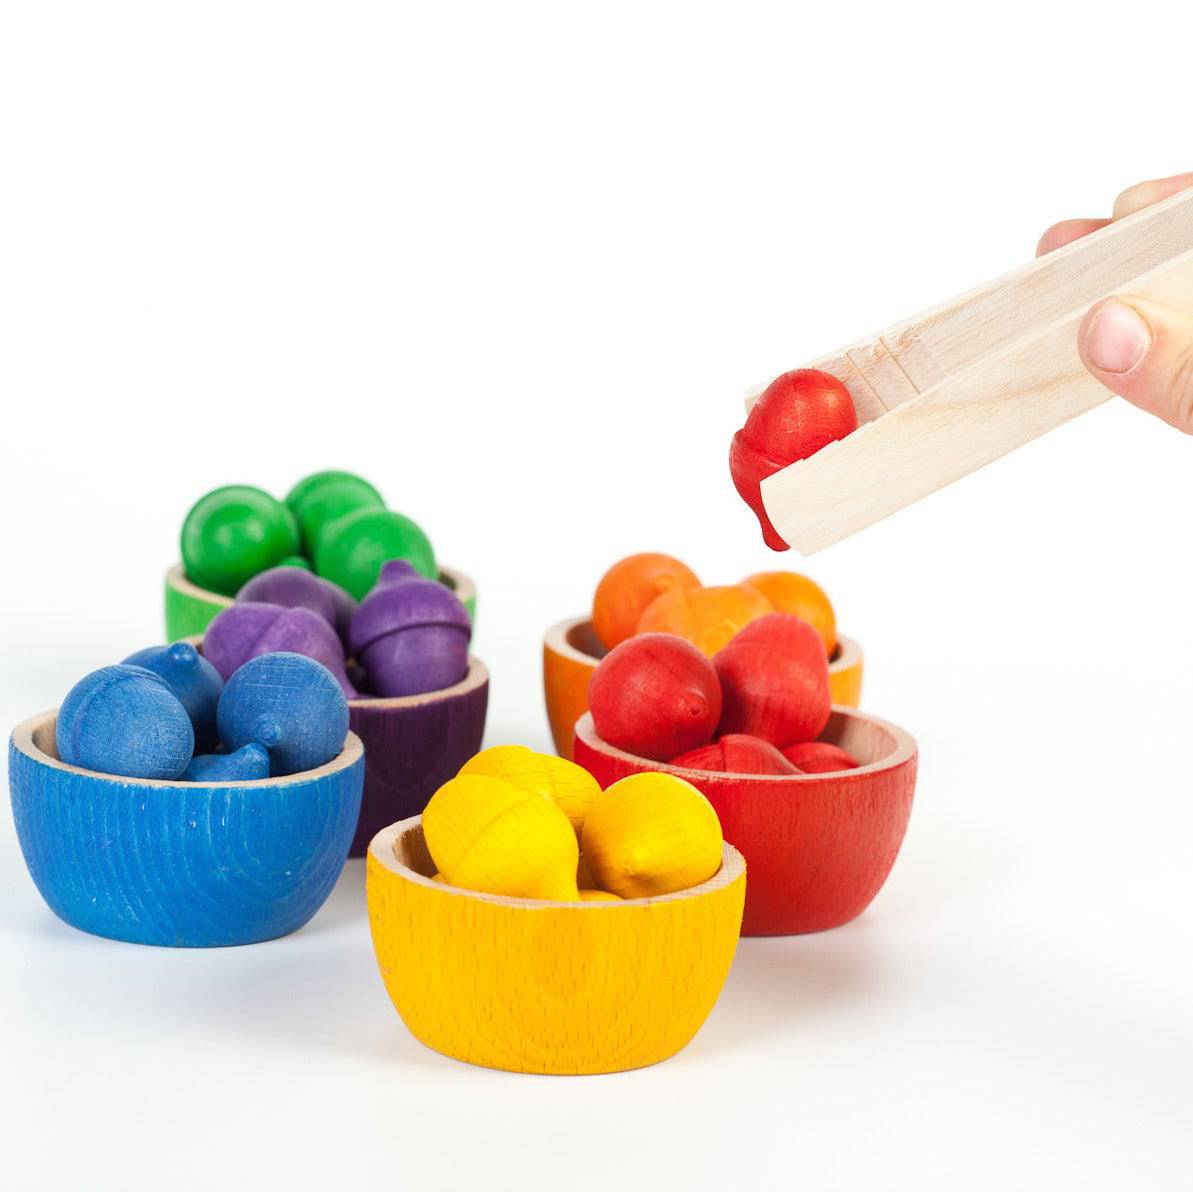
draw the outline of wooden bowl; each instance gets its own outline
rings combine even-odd
[[[208,947],[254,943],[286,935],[304,925],[326,900],[343,868],[359,812],[364,774],[363,748],[351,732],[339,757],[321,768],[281,778],[210,784],[128,778],[101,774],[65,764],[58,759],[55,744],[56,712],[45,712],[16,727],[9,742],[9,782],[17,834],[31,876],[52,911],[70,925],[95,935],[137,943],[183,947]]]
[[[574,728],[578,719],[588,711],[588,686],[597,665],[607,652],[597,638],[589,616],[577,616],[560,622],[550,628],[544,638],[543,659],[544,692],[549,723],[557,754],[572,759]],[[860,701],[864,657],[860,645],[842,636],[830,661],[830,686],[834,703],[856,708]]]
[[[209,623],[221,611],[233,603],[232,598],[199,587],[186,578],[182,563],[177,563],[168,570],[165,577],[164,596],[165,619],[167,640],[171,642],[204,633]],[[453,590],[467,609],[474,622],[476,614],[476,588],[472,580],[461,572],[442,566],[439,577],[440,581]]]
[[[716,809],[725,836],[745,857],[749,878],[743,924],[744,935],[787,935],[821,931],[845,924],[863,912],[884,884],[903,840],[911,809],[917,769],[917,748],[914,739],[902,729],[856,710],[836,706],[820,739],[840,745],[862,763],[858,769],[824,774],[772,775],[729,774],[687,769],[642,759],[613,748],[597,736],[588,713],[576,723],[575,760],[591,772],[603,788],[628,775],[653,770],[675,774],[700,788]]]
[[[458,685],[435,692],[398,698],[363,698],[349,701],[350,728],[365,745],[364,794],[350,856],[364,856],[373,836],[396,819],[419,815],[439,787],[456,776],[461,766],[482,747],[489,692],[489,671],[479,659],[470,656],[469,672]]]
[[[370,843],[367,865],[367,897],[374,948],[388,993],[409,1030],[425,1045],[447,1056],[486,1067],[541,1074],[595,1074],[643,1067],[671,1057],[689,1042],[712,1011],[735,953],[746,886],[745,867],[738,851],[725,845],[721,869],[710,881],[667,897],[610,903],[556,902],[501,897],[452,888],[430,880],[435,868],[424,841],[419,817],[386,827]]]

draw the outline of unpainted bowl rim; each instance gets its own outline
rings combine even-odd
[[[36,744],[33,734],[49,721],[55,720],[60,709],[54,708],[40,713],[22,722],[11,732],[10,741],[14,748],[35,763],[44,767],[84,776],[89,779],[117,785],[176,790],[246,789],[280,787],[315,781],[350,768],[364,757],[364,748],[361,739],[352,731],[348,731],[343,749],[329,762],[317,768],[288,775],[249,780],[188,782],[181,779],[153,779],[109,774],[71,765],[49,755]]]
[[[382,829],[371,839],[367,851],[392,878],[423,886],[444,895],[466,897],[501,906],[531,910],[558,910],[566,912],[583,909],[602,910],[663,904],[715,893],[730,886],[747,872],[743,855],[727,841],[722,840],[722,863],[713,876],[698,885],[668,894],[644,898],[609,901],[574,901],[534,899],[495,895],[438,883],[410,868],[397,858],[396,847],[399,838],[415,828],[421,827],[421,814],[395,822]]]
[[[180,560],[168,567],[165,578],[166,583],[182,593],[212,603],[217,603],[224,607],[229,607],[235,602],[233,597],[229,597],[209,589],[205,589],[190,580],[185,573],[184,563]],[[453,591],[462,602],[476,598],[476,585],[469,575],[458,569],[441,563],[438,568],[440,577],[449,576],[453,579]]]
[[[768,783],[810,785],[830,781],[855,780],[892,770],[917,757],[919,748],[911,734],[897,725],[852,707],[834,704],[831,712],[851,718],[863,720],[879,727],[893,735],[897,744],[891,754],[881,760],[853,768],[818,773],[766,774],[703,770],[678,766],[637,756],[612,746],[596,733],[590,712],[586,712],[576,722],[573,733],[580,738],[582,725],[591,738],[583,737],[586,747],[633,764],[641,769],[671,774],[689,781],[691,776],[701,780],[747,780]]]

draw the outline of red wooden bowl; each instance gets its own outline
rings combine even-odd
[[[557,754],[567,758],[572,758],[573,732],[576,722],[588,709],[588,686],[597,665],[607,652],[597,639],[590,616],[576,616],[560,622],[549,629],[544,637],[543,660],[544,692],[548,718]],[[863,667],[862,648],[851,639],[839,636],[837,648],[830,659],[830,686],[834,703],[855,708],[860,701]]]
[[[631,774],[654,770],[683,777],[703,792],[718,812],[725,838],[745,856],[748,876],[743,935],[784,935],[822,931],[845,924],[863,912],[884,884],[904,838],[912,803],[917,767],[917,746],[903,729],[854,710],[836,705],[821,739],[842,746],[862,764],[854,770],[823,774],[771,775],[728,774],[682,768],[635,757],[611,746],[598,737],[587,713],[575,725],[575,760],[591,772],[603,788]]]

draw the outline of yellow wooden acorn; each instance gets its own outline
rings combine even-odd
[[[425,841],[439,872],[451,885],[480,892],[513,897],[577,901],[578,843],[568,817],[546,795],[531,793],[498,777],[463,774],[443,785],[430,800],[421,818]]]
[[[664,773],[643,771],[612,784],[592,806],[586,818],[582,838],[583,854],[596,886],[625,898],[644,898],[677,892],[700,884],[714,876],[720,867],[723,847],[722,831],[715,810],[702,793],[683,779]]]
[[[581,901],[588,902],[618,902],[622,901],[621,897],[606,891],[594,889],[582,889],[579,895]]]
[[[475,755],[459,771],[459,775],[484,775],[503,779],[530,793],[536,793],[551,798],[570,820],[578,837],[582,830],[585,817],[593,800],[601,794],[601,788],[589,772],[579,765],[557,756],[538,753],[520,745],[503,745],[489,748]]]

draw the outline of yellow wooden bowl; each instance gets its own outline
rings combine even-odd
[[[570,759],[573,751],[573,730],[578,719],[588,711],[588,688],[593,673],[606,651],[597,639],[590,616],[576,616],[560,622],[550,628],[544,638],[543,661],[544,692],[549,723],[557,754]],[[860,646],[851,639],[839,636],[837,648],[830,660],[830,686],[833,704],[856,708],[860,702],[863,668],[863,654]]]
[[[384,828],[370,843],[367,861],[367,898],[373,943],[387,992],[410,1031],[427,1046],[447,1056],[486,1067],[539,1074],[594,1074],[638,1068],[672,1057],[690,1041],[710,1014],[730,969],[740,929],[746,885],[744,861],[735,848],[725,844],[721,869],[707,883],[664,897],[614,902],[555,902],[501,897],[457,889],[432,880],[434,866],[424,840],[419,816]]]

